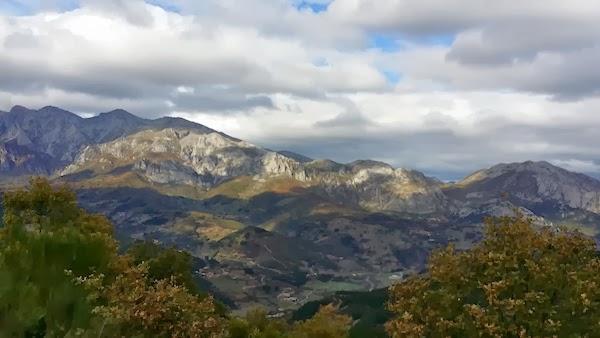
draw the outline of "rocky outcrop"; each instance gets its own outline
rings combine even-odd
[[[0,171],[9,173],[12,175],[31,174],[40,175],[48,175],[52,170],[55,165],[51,157],[43,153],[32,151],[26,147],[18,145],[16,142],[8,142],[0,144]]]
[[[5,166],[0,169],[0,176],[15,175],[40,174],[39,168],[44,168],[43,173],[50,173],[62,169],[67,165],[72,163],[85,146],[109,142],[116,139],[142,130],[171,128],[175,127],[188,129],[198,133],[210,133],[214,131],[204,126],[182,119],[166,117],[154,120],[149,120],[140,118],[123,110],[116,110],[98,115],[90,118],[82,118],[77,115],[55,107],[48,106],[37,110],[33,110],[20,106],[15,106],[8,112],[0,113],[0,144],[12,144],[19,147],[21,152],[26,152],[30,154],[26,165]]]
[[[415,213],[429,213],[442,211],[446,205],[445,197],[441,191],[438,182],[415,171],[394,168],[384,163],[372,161],[359,161],[346,165],[328,161],[315,161],[304,163],[280,153],[267,150],[246,142],[234,139],[215,132],[201,133],[192,130],[168,128],[160,130],[146,130],[102,144],[86,146],[74,162],[62,171],[60,175],[70,175],[78,172],[89,171],[99,174],[109,174],[119,168],[129,168],[149,182],[165,184],[189,185],[209,189],[227,180],[242,176],[258,176],[263,180],[283,176],[308,184],[324,195],[341,203],[352,204],[371,210],[385,210]]]
[[[86,170],[91,170],[98,174],[107,173],[119,167],[132,166],[132,170],[137,172],[150,181],[168,184],[181,184],[198,185],[208,188],[234,177],[260,175],[270,176],[285,175],[298,180],[306,180],[306,176],[300,163],[278,153],[266,150],[246,142],[227,137],[217,132],[203,133],[182,129],[167,128],[160,130],[147,130],[103,144],[86,146],[73,163],[61,171],[61,175],[67,175]]]
[[[532,208],[548,205],[556,208],[579,209],[595,213],[600,213],[600,181],[585,175],[571,172],[553,165],[547,162],[529,162],[501,164],[479,171],[469,176],[460,182],[447,188],[445,193],[459,205],[463,212],[469,209],[475,210],[484,204],[488,204],[493,201],[510,201],[514,204]]]

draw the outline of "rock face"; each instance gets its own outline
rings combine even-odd
[[[225,181],[242,176],[256,176],[264,180],[283,176],[312,186],[328,196],[347,202],[353,202],[367,209],[419,213],[441,212],[445,205],[445,198],[439,187],[439,182],[415,171],[394,168],[386,164],[372,161],[360,161],[345,165],[332,162],[325,164],[321,161],[301,162],[277,152],[270,151],[246,142],[230,138],[216,132],[202,133],[185,129],[168,128],[159,130],[146,130],[105,143],[86,146],[72,163],[59,173],[64,176],[91,170],[95,175],[131,170],[149,182],[164,184],[190,185],[209,189]]]
[[[16,175],[26,174],[45,175],[49,173],[56,164],[52,157],[44,153],[34,151],[24,146],[19,145],[14,141],[10,141],[0,145],[0,171]]]
[[[555,166],[547,162],[533,162],[529,161],[521,163],[500,164],[487,169],[476,172],[446,190],[447,195],[461,205],[463,209],[476,208],[484,204],[488,204],[492,201],[509,201],[513,204],[535,209],[545,206],[555,208],[579,209],[594,213],[600,213],[600,181],[582,174],[574,173]]]
[[[166,184],[181,184],[198,185],[209,188],[233,177],[259,175],[286,175],[301,180],[307,179],[299,163],[278,153],[265,150],[249,143],[228,137],[216,132],[205,133],[183,129],[166,128],[159,130],[146,130],[106,143],[88,146],[82,150],[73,163],[62,170],[61,175],[69,175],[85,170],[90,170],[97,174],[108,173],[119,168],[129,167],[151,182]]]
[[[28,154],[27,161],[17,161],[10,165],[5,161],[6,165],[0,170],[0,175],[33,174],[50,174],[71,163],[86,145],[108,142],[122,136],[146,129],[160,129],[172,127],[186,128],[198,132],[213,132],[211,129],[179,118],[163,118],[155,120],[148,120],[137,117],[123,110],[116,110],[93,117],[85,119],[62,109],[50,106],[37,110],[33,110],[20,106],[15,106],[8,112],[0,113],[0,144],[12,144],[4,149],[6,158],[19,158],[24,153]]]

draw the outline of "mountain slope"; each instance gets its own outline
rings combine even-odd
[[[202,133],[187,129],[168,128],[159,130],[146,130],[116,139],[110,142],[85,147],[73,162],[60,172],[63,177],[85,172],[93,176],[102,175],[109,176],[122,175],[126,172],[134,173],[143,180],[152,183],[167,185],[186,185],[209,190],[223,184],[233,189],[234,183],[245,177],[256,177],[257,184],[283,177],[289,177],[291,186],[313,188],[313,192],[326,196],[341,203],[354,205],[371,210],[386,210],[399,212],[420,213],[442,212],[445,205],[445,197],[441,191],[439,182],[415,171],[394,168],[384,163],[372,161],[359,161],[346,165],[331,162],[324,165],[324,161],[300,162],[276,152],[270,151],[246,142],[227,137],[216,132]]]
[[[474,212],[480,212],[487,208],[501,208],[504,204],[504,209],[515,207],[525,208],[535,215],[559,222],[572,221],[591,223],[598,221],[597,216],[600,212],[600,181],[585,175],[571,172],[553,165],[547,162],[536,162],[529,161],[521,163],[500,164],[490,168],[478,171],[468,176],[463,180],[444,189],[445,194],[457,206],[458,212],[464,215]]]
[[[39,174],[51,174],[55,171],[71,163],[84,146],[88,145],[108,142],[120,137],[145,129],[161,129],[173,126],[182,127],[202,133],[213,132],[210,128],[181,119],[167,117],[154,120],[148,120],[140,118],[123,110],[116,110],[85,119],[59,108],[48,106],[37,110],[33,110],[20,106],[15,106],[10,111],[0,114],[0,142],[14,144],[16,148],[5,149],[6,154],[0,155],[0,175]],[[18,158],[23,152],[28,154],[26,165],[21,161],[15,161],[12,165],[10,158]]]

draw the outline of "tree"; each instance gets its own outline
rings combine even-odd
[[[228,327],[228,338],[280,338],[285,336],[285,333],[289,331],[289,326],[285,321],[278,319],[272,319],[267,316],[267,312],[262,308],[249,310],[245,317],[235,317],[230,320]]]
[[[321,306],[318,312],[310,319],[296,323],[293,327],[290,334],[290,338],[335,338],[348,337],[352,322],[352,318],[344,314],[340,314],[337,307],[331,304],[327,305]]]
[[[217,312],[212,297],[200,298],[192,294],[183,286],[176,283],[175,278],[155,280],[148,278],[148,267],[144,264],[130,267],[116,278],[113,282],[104,287],[101,278],[81,279],[81,284],[88,286],[91,294],[102,304],[93,309],[94,314],[98,315],[93,330],[100,337],[130,337],[134,336],[183,338],[185,337],[214,338],[222,337],[224,333],[224,320]]]
[[[348,337],[352,322],[351,317],[339,313],[338,307],[329,304],[320,307],[317,313],[311,318],[306,320],[293,323],[291,325],[280,319],[276,319],[268,318],[266,311],[259,309],[252,310],[248,312],[245,318],[234,318],[229,322],[228,338],[341,338]]]
[[[233,337],[273,338],[277,337],[300,338],[337,338],[347,336],[351,321],[350,317],[339,314],[334,306],[323,306],[313,318],[291,325],[282,320],[268,318],[265,311],[250,312],[245,318],[234,318],[228,322],[211,297],[189,291],[195,287],[191,273],[191,256],[174,249],[163,249],[149,244],[136,246],[126,255],[118,255],[116,242],[112,235],[112,224],[102,216],[89,214],[77,206],[75,194],[65,187],[53,188],[46,179],[32,179],[29,189],[10,192],[4,195],[4,227],[0,229],[0,337],[199,337],[204,338]]]
[[[549,228],[535,229],[530,221],[522,217],[512,218],[505,217],[487,220],[486,236],[482,243],[467,251],[457,252],[451,246],[431,255],[427,274],[415,277],[391,287],[389,309],[395,314],[395,318],[387,323],[386,328],[391,337],[580,337],[600,332],[600,262],[596,255],[596,247],[593,241],[579,233]]]
[[[224,318],[217,314],[211,297],[199,298],[179,282],[186,282],[185,277],[161,275],[149,276],[148,264],[135,264],[130,256],[118,256],[116,242],[112,235],[112,224],[102,216],[88,214],[77,206],[75,194],[65,187],[53,188],[46,179],[32,179],[29,190],[19,190],[4,194],[4,226],[0,231],[0,337],[62,337],[83,336],[104,337],[127,336],[166,337],[220,337],[223,332]]]
[[[172,248],[164,248],[156,244],[149,242],[136,242],[127,250],[127,254],[131,256],[135,264],[147,263],[148,269],[148,277],[155,281],[163,279],[169,279],[174,278],[176,283],[186,287],[191,293],[200,294],[200,292],[192,274],[192,258],[189,253]]]
[[[4,334],[11,336],[27,335],[32,336],[50,334],[56,336],[64,336],[88,325],[93,315],[91,311],[93,306],[85,297],[85,290],[73,282],[73,276],[83,276],[93,273],[111,274],[111,265],[116,259],[116,244],[111,235],[112,227],[104,217],[87,214],[77,206],[74,194],[66,188],[54,189],[44,179],[33,179],[29,191],[22,190],[6,193],[3,200],[4,210],[3,221],[5,226],[0,231],[0,326]]]

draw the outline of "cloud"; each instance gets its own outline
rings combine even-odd
[[[595,161],[590,160],[569,159],[565,160],[555,160],[551,161],[554,165],[562,167],[568,170],[582,173],[595,174],[600,174],[600,164]]]
[[[248,96],[243,93],[237,92],[235,89],[218,87],[207,88],[179,87],[171,96],[169,103],[178,109],[186,111],[192,110],[198,110],[218,112],[235,111],[247,111],[259,107],[264,107],[269,108],[273,107],[273,102],[269,96],[261,95]]]
[[[6,35],[1,37],[5,50],[2,54],[3,73],[6,79],[1,89],[15,91],[57,89],[111,98],[168,97],[175,87],[185,86],[210,88],[216,86],[235,88],[239,96],[250,98],[233,100],[240,103],[239,110],[249,106],[269,104],[266,95],[282,92],[303,96],[320,96],[328,92],[348,92],[382,90],[388,85],[385,76],[373,65],[365,62],[361,54],[346,54],[335,51],[305,48],[299,38],[282,39],[264,34],[256,29],[226,24],[201,21],[202,17],[179,15],[139,1],[82,1],[83,8],[60,14],[39,14],[29,17],[0,19]],[[312,60],[321,56],[328,58],[327,66],[315,65]],[[225,95],[224,109],[234,108],[230,95]],[[197,110],[205,109],[205,105],[198,104]],[[211,101],[218,101],[220,97],[214,96]],[[30,47],[26,51],[18,45]],[[185,103],[185,108],[194,108]],[[27,29],[33,33],[24,34]],[[218,107],[216,102],[210,106]]]
[[[505,1],[483,2],[476,0],[425,0],[421,1],[401,0],[380,0],[376,2],[368,0],[336,0],[329,5],[328,15],[338,21],[354,24],[374,30],[385,30],[389,32],[401,32],[405,34],[424,35],[435,35],[451,33],[458,33],[475,27],[490,26],[500,22],[504,23],[513,22],[517,20],[521,22],[530,21],[556,22],[562,19],[584,19],[593,18],[598,15],[599,10],[595,3],[585,0],[575,0],[567,2],[555,0],[525,2],[519,1]]]
[[[370,158],[419,169],[448,178],[457,178],[472,170],[502,161],[547,160],[578,171],[595,172],[600,152],[595,147],[600,120],[600,68],[595,66],[600,56],[600,8],[593,1],[577,0],[520,1],[440,0],[312,0],[202,0],[119,0],[43,1],[21,0],[0,8],[0,109],[8,110],[13,103],[35,107],[57,105],[85,115],[120,107],[146,117],[182,116],[271,148],[293,150],[315,158],[326,157],[342,161]]]
[[[314,123],[314,127],[318,128],[344,130],[348,132],[357,132],[368,127],[373,127],[374,123],[365,116],[364,116],[356,105],[352,100],[340,98],[335,98],[336,103],[343,108],[343,111],[333,117],[317,121]]]

